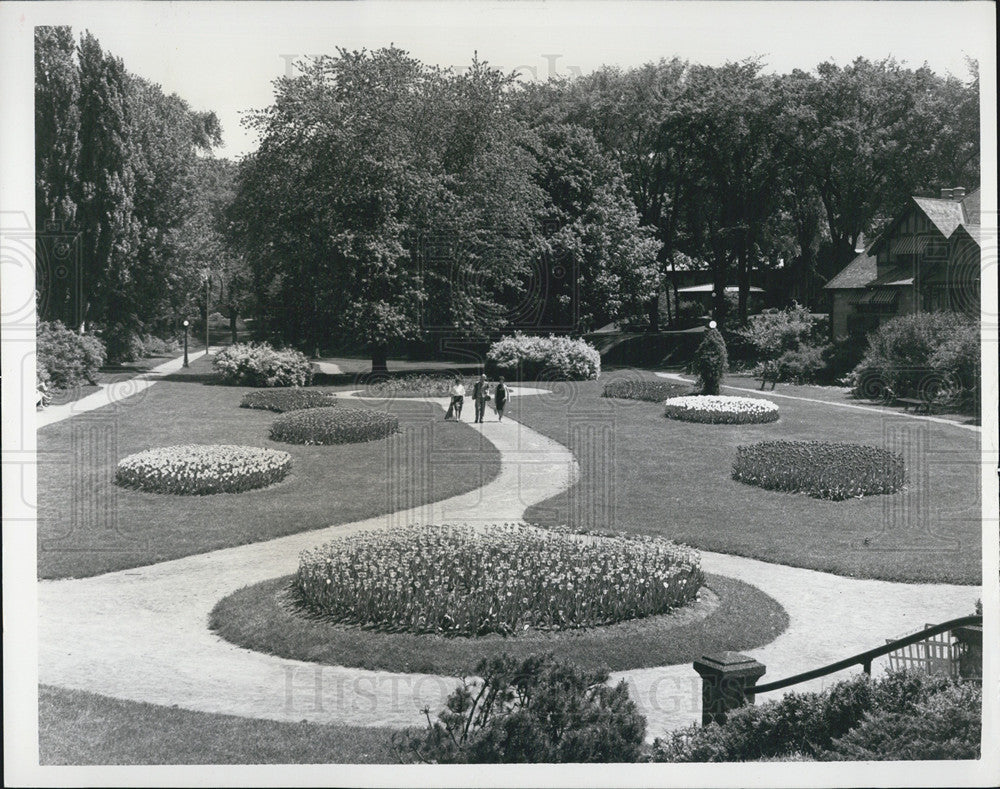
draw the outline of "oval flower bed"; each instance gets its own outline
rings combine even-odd
[[[732,475],[735,480],[772,490],[806,493],[816,498],[839,500],[867,495],[894,493],[903,487],[905,479],[902,455],[878,447],[849,443],[832,443],[812,441],[771,441],[738,447]]]
[[[290,389],[269,389],[250,392],[243,396],[240,404],[241,408],[268,410],[280,413],[310,408],[325,407],[334,407],[337,402],[336,398],[329,393],[300,388]]]
[[[709,395],[692,395],[670,398],[665,401],[665,417],[694,422],[720,424],[747,424],[775,422],[779,417],[778,405],[765,399],[733,396]]]
[[[195,495],[238,492],[265,487],[285,478],[291,467],[291,457],[288,453],[266,448],[230,445],[186,445],[156,448],[128,456],[118,463],[114,480],[119,486],[152,492]]]
[[[692,384],[644,379],[634,379],[623,378],[606,382],[601,397],[634,400],[638,400],[661,403],[668,398],[683,395],[692,391]]]
[[[398,417],[374,409],[321,407],[293,411],[277,418],[271,426],[270,435],[272,440],[296,444],[322,445],[364,442],[384,438],[399,431]]]
[[[464,525],[420,526],[400,532],[370,531],[337,540],[301,554],[295,585],[306,607],[334,622],[367,626],[383,631],[475,636],[489,633],[512,634],[532,629],[555,630],[605,625],[668,612],[693,600],[703,582],[699,553],[661,538],[633,536],[597,537],[548,530],[517,523],[476,528]]]

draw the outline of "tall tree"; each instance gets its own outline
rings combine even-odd
[[[75,41],[70,27],[35,27],[35,168],[36,176],[35,213],[37,230],[36,255],[40,262],[53,260],[55,250],[50,247],[54,237],[65,238],[73,230],[80,194],[78,176],[80,145],[80,75],[75,59]],[[38,265],[36,289],[46,297],[40,307],[40,320],[60,320],[71,327],[80,323],[80,305],[75,295],[80,273],[73,269],[78,261],[71,259],[58,276],[54,265]]]
[[[654,239],[652,228],[641,228],[619,164],[601,149],[590,132],[578,126],[549,124],[538,129],[536,154],[539,164],[536,178],[549,197],[543,226],[549,255],[559,276],[549,279],[553,290],[548,294],[547,321],[549,325],[572,325],[577,332],[591,330],[610,320],[635,318],[657,292],[659,284],[657,254],[661,245]],[[572,318],[566,313],[573,308]]]

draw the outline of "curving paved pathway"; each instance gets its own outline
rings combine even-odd
[[[567,489],[579,473],[573,456],[565,447],[512,420],[477,426],[502,454],[500,476],[480,489],[439,502],[372,519],[84,579],[39,582],[39,682],[121,698],[208,712],[290,721],[336,722],[367,726],[402,726],[422,723],[421,708],[438,709],[456,684],[455,678],[323,666],[256,653],[221,640],[206,629],[209,613],[219,599],[246,585],[294,572],[300,551],[337,536],[362,529],[403,527],[412,522],[446,521],[489,522],[520,519],[527,507]],[[703,553],[704,570],[750,582],[778,600],[790,614],[790,628],[770,645],[748,652],[769,667],[765,679],[779,679],[877,645],[884,638],[970,612],[980,592],[978,586],[916,585],[854,579],[715,553]],[[620,673],[648,719],[650,737],[700,719],[700,681],[688,664]],[[815,689],[838,678],[830,677],[796,689]],[[462,415],[469,422],[471,407]]]
[[[116,405],[122,401],[137,394],[154,385],[164,376],[179,371],[183,366],[183,355],[170,360],[136,376],[106,384],[98,391],[77,400],[60,405],[50,405],[36,412],[36,429],[59,422],[74,416],[104,407]],[[189,353],[189,363],[207,354],[204,350]]]

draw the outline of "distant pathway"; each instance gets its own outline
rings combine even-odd
[[[40,682],[114,697],[209,712],[288,721],[334,722],[366,726],[420,725],[424,706],[437,710],[458,681],[454,678],[326,666],[275,657],[240,648],[218,638],[207,629],[208,614],[220,599],[247,585],[295,572],[299,551],[362,529],[402,528],[416,522],[502,522],[522,519],[525,509],[568,488],[578,476],[577,464],[568,449],[513,420],[489,421],[475,428],[501,452],[501,474],[480,489],[442,501],[371,519],[83,579],[38,582]],[[934,622],[970,613],[980,590],[969,586],[903,584],[850,578],[702,551],[704,570],[749,582],[775,598],[790,613],[790,628],[772,643],[748,653],[768,665],[767,679],[779,679],[878,645],[885,638]],[[689,664],[621,672],[647,719],[650,738],[700,718],[700,682]],[[823,679],[797,689],[819,688]],[[447,398],[432,401],[444,408]]]
[[[36,429],[59,422],[74,416],[118,403],[143,391],[154,385],[164,376],[179,371],[183,366],[183,356],[170,360],[136,376],[102,385],[101,389],[78,400],[64,404],[48,406],[36,413]],[[189,362],[204,356],[207,351],[201,350],[188,354]]]
[[[871,406],[859,405],[778,393],[771,391],[732,386],[723,384],[721,388],[748,393],[767,398],[774,397],[813,403],[834,407],[872,412],[890,416],[895,416],[932,422],[981,433],[983,427],[975,425],[969,425],[950,420],[928,415],[921,415]],[[664,372],[656,372],[656,376],[683,383],[691,384],[694,380],[676,373]]]

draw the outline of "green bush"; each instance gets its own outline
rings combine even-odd
[[[270,436],[272,440],[296,444],[323,445],[366,442],[387,437],[400,431],[397,416],[376,410],[359,408],[319,407],[292,411],[277,418],[270,428]]]
[[[197,495],[240,492],[267,486],[284,479],[292,466],[289,453],[265,448],[228,445],[186,445],[156,448],[128,456],[119,462],[116,469],[115,481],[119,486],[158,493]]]
[[[795,304],[784,310],[750,316],[746,324],[734,332],[742,350],[741,361],[756,363],[779,359],[784,353],[796,351],[802,348],[817,348],[823,346],[828,335],[828,321],[813,314],[806,307]]]
[[[767,381],[784,382],[793,382],[797,384],[812,383],[820,379],[825,379],[827,366],[826,355],[828,346],[814,346],[802,345],[795,349],[786,351],[775,359],[762,362],[754,369],[754,375]]]
[[[556,763],[633,762],[638,760],[647,724],[629,695],[624,679],[612,688],[607,683],[610,674],[605,670],[585,671],[571,663],[547,656],[531,656],[522,661],[506,656],[482,661],[475,670],[482,679],[471,683],[465,681],[450,695],[437,720],[432,722],[427,709],[427,730],[397,735],[396,746],[403,760],[442,764],[481,763]]]
[[[338,539],[301,555],[296,584],[302,600],[311,610],[337,622],[370,626],[383,630],[473,636],[494,633],[513,635],[528,630],[561,630],[602,625],[669,612],[694,600],[703,581],[698,553],[660,538],[630,536],[600,537],[550,530],[516,523],[481,527],[451,525],[415,527],[401,532],[373,531]]]
[[[941,312],[930,312],[896,317],[886,322],[869,335],[864,357],[851,374],[850,382],[856,395],[863,397],[881,396],[888,390],[897,397],[918,397],[933,401],[943,394],[967,404],[978,402],[980,387],[979,372],[980,344],[978,323],[958,314]]]
[[[689,384],[676,383],[654,380],[621,378],[605,384],[602,394],[604,398],[612,398],[660,402],[672,397],[690,394],[693,387]]]
[[[36,338],[36,363],[39,377],[58,389],[64,389],[84,383],[95,384],[97,371],[104,365],[107,357],[104,345],[97,337],[89,334],[82,335],[67,328],[60,321],[50,322],[43,321],[38,324]]]
[[[869,761],[888,760],[951,760],[980,758],[982,710],[981,685],[970,682],[949,687],[916,704],[911,712],[880,711],[866,714],[862,723],[835,741],[827,758],[833,760]]]
[[[295,387],[290,389],[272,389],[250,392],[244,395],[240,404],[241,408],[268,410],[280,413],[304,409],[323,407],[334,407],[337,403],[337,399],[332,395],[328,393]]]
[[[505,337],[492,345],[487,353],[487,369],[491,376],[502,375],[511,380],[595,380],[599,377],[601,365],[600,354],[593,346],[583,340],[551,336],[547,338],[518,334],[511,337]]]
[[[725,341],[717,329],[709,327],[695,353],[693,364],[693,371],[698,375],[702,394],[709,395],[718,395],[721,382],[728,369],[728,361]]]
[[[877,737],[878,727],[867,723],[869,716],[914,722],[929,707],[952,707],[951,712],[957,712],[951,698],[970,699],[978,690],[970,684],[957,684],[949,678],[904,671],[890,671],[884,677],[874,680],[864,674],[839,682],[829,689],[818,693],[790,692],[780,699],[743,707],[730,713],[725,724],[696,725],[677,730],[654,742],[652,761],[677,762],[728,762],[787,757],[802,754],[821,759],[851,758],[850,753],[860,754],[863,747],[874,744],[872,734]],[[956,722],[962,722],[965,716],[955,715]],[[940,758],[936,757],[907,756],[901,758]],[[966,704],[966,709],[975,710],[974,704]],[[878,757],[858,755],[862,759]]]
[[[738,481],[768,489],[789,492],[803,492],[816,498],[839,500],[867,495],[893,493],[901,489],[905,481],[902,455],[881,448],[859,444],[810,441],[769,441],[747,446],[739,446],[731,475]]]
[[[313,376],[313,366],[303,354],[293,349],[278,350],[266,343],[236,343],[220,351],[213,360],[213,368],[222,375],[224,382],[235,385],[262,387],[287,387],[309,385]]]
[[[140,338],[141,350],[142,356],[147,357],[168,355],[176,353],[181,349],[181,344],[175,339],[163,339],[154,335],[146,333]]]

